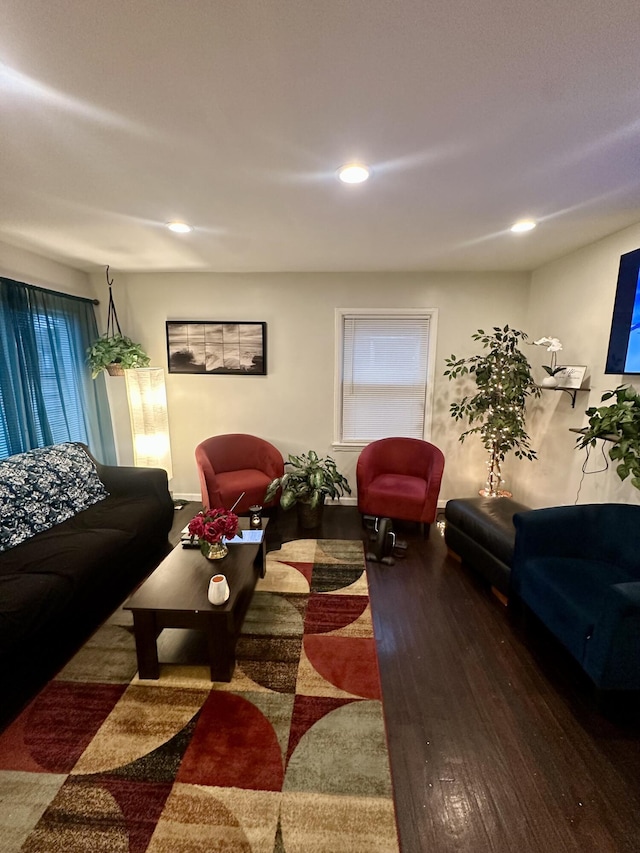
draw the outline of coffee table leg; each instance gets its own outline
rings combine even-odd
[[[211,681],[230,682],[235,668],[235,635],[233,625],[233,619],[229,613],[222,617],[209,619],[206,629],[208,653],[210,665]]]
[[[159,679],[159,664],[157,650],[157,635],[155,613],[148,611],[133,611],[133,614],[137,661],[139,679]]]

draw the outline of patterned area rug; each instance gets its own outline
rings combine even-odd
[[[31,853],[250,853],[396,853],[398,846],[362,543],[337,540],[297,540],[268,555],[266,577],[259,582],[239,641],[236,670],[231,684],[211,683],[206,665],[163,664],[159,681],[137,680],[135,650],[128,612],[118,611],[0,737],[0,849],[6,853],[21,850]]]

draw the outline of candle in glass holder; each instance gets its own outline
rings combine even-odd
[[[262,506],[258,505],[254,505],[249,508],[249,524],[251,529],[261,529],[262,525]]]

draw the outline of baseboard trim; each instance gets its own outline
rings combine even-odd
[[[326,505],[357,506],[357,497],[347,496],[336,499],[326,499]],[[186,493],[172,492],[172,497],[179,500],[183,500],[201,503],[201,497],[200,493]],[[447,502],[446,500],[439,500],[437,505],[439,509],[444,509]]]
[[[201,503],[202,498],[200,493],[185,493],[171,492],[173,500],[180,500],[192,502],[196,502]]]
[[[352,497],[345,497],[347,498],[331,499],[327,499],[325,503],[328,506],[357,506],[357,499]],[[171,492],[173,500],[182,500],[201,503],[201,497],[200,493],[187,493]]]
[[[332,499],[330,498],[325,500],[325,505],[330,506],[332,505],[337,506],[357,506],[357,498],[353,497],[342,497],[337,499]]]

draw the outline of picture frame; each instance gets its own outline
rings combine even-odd
[[[557,388],[572,389],[580,389],[584,380],[587,368],[586,366],[566,365],[562,365],[560,370],[555,374],[558,384]]]
[[[167,320],[166,325],[168,372],[179,374],[230,375],[241,376],[263,376],[267,374],[266,357],[266,322],[257,321],[235,321]]]

